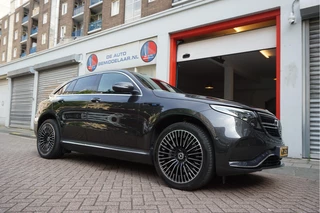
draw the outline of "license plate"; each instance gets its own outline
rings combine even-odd
[[[288,146],[282,146],[284,147],[280,147],[280,157],[287,157],[288,155]]]

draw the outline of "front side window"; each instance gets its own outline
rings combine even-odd
[[[141,16],[141,0],[126,0],[125,11],[125,22],[129,22],[134,21],[140,18]]]
[[[101,93],[114,93],[114,91],[112,87],[115,84],[121,82],[127,82],[132,83],[132,81],[126,76],[122,74],[118,73],[106,73],[108,74],[103,74],[98,88],[98,92]]]
[[[6,38],[8,37],[4,36],[3,41],[3,45],[6,45]]]
[[[98,75],[94,75],[92,76],[84,77],[77,80],[77,82],[73,90],[73,93],[80,94],[86,94],[95,93],[97,90],[97,86],[99,77]]]
[[[6,29],[8,24],[8,20],[5,20],[4,25],[4,29]]]
[[[5,52],[3,52],[2,55],[2,61],[5,61]]]
[[[44,4],[48,3],[48,0],[44,0]]]

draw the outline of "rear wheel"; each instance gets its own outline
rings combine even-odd
[[[60,142],[60,134],[58,126],[55,120],[51,119],[47,119],[49,120],[44,121],[40,127],[37,134],[37,146],[38,152],[41,157],[49,159],[62,157],[61,156],[63,155],[62,148]]]
[[[190,123],[180,122],[181,123],[176,123],[169,126],[161,133],[155,145],[154,160],[156,169],[160,177],[171,187],[183,190],[193,190],[201,187],[208,183],[213,175],[214,167],[214,156],[213,147],[209,137],[201,128]]]

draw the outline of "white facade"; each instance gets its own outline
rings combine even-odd
[[[154,76],[167,82],[169,79],[170,47],[170,34],[188,29],[238,18],[277,9],[281,11],[281,41],[280,45],[281,51],[280,71],[281,69],[280,96],[280,112],[283,129],[282,135],[285,144],[289,146],[289,157],[302,158],[303,134],[303,94],[302,47],[302,23],[298,6],[294,8],[295,12],[296,24],[289,23],[288,18],[291,12],[293,0],[270,0],[266,1],[246,0],[239,1],[231,0],[202,0],[200,1],[195,1],[172,8],[163,12],[140,19],[135,22],[126,24],[82,38],[80,38],[70,43],[52,48],[6,64],[0,67],[0,76],[5,75],[9,72],[34,66],[37,64],[45,63],[75,54],[80,54],[79,65],[79,75],[84,75],[87,71],[87,56],[89,54],[116,47],[121,49],[121,46],[143,40],[147,40],[151,39],[156,40],[157,48],[156,65],[152,66]],[[7,88],[0,87],[0,94],[10,95]],[[233,45],[226,43],[226,48],[232,49]],[[8,124],[9,117],[7,109],[6,123]],[[6,102],[6,108],[8,108],[10,103]],[[134,64],[130,66],[134,69]],[[150,64],[145,63],[146,66]]]

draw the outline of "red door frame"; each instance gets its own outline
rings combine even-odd
[[[177,49],[177,41],[179,40],[206,34],[219,31],[241,26],[246,25],[257,23],[270,20],[276,20],[276,115],[279,120],[280,118],[280,52],[280,37],[281,33],[280,22],[280,10],[278,9],[276,10],[270,11],[253,15],[232,20],[201,27],[180,32],[176,33],[170,35],[170,60],[169,81],[171,85],[176,85],[176,81]]]

